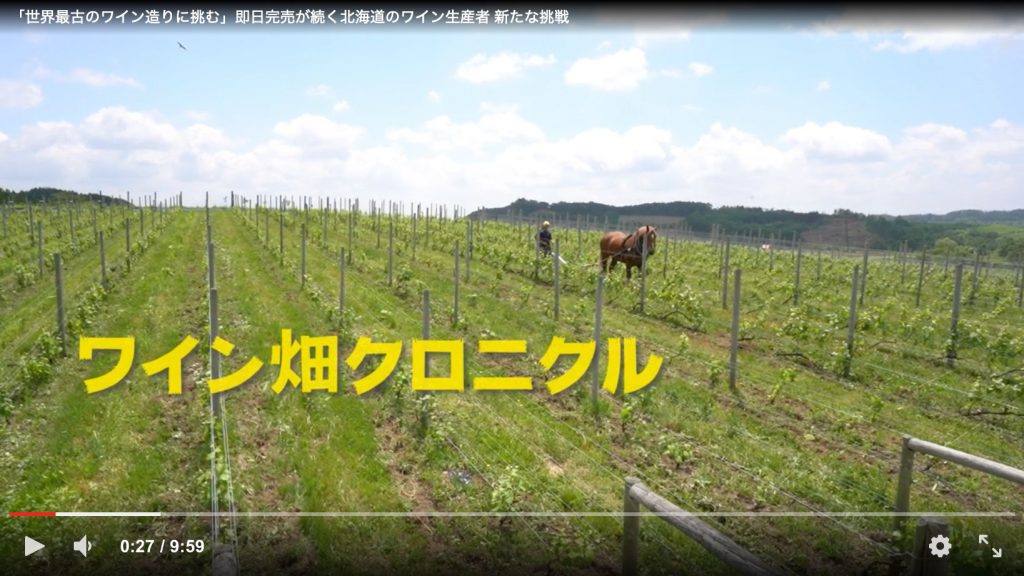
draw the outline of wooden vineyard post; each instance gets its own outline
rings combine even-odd
[[[735,271],[734,285],[732,318],[731,329],[729,384],[731,391],[736,392],[737,363],[738,353],[738,342],[740,318],[741,271],[739,267]]]
[[[721,293],[722,299],[722,309],[724,310],[728,309],[729,264],[730,256],[730,239],[727,235],[724,252],[724,259],[722,267],[722,289]]]
[[[859,305],[863,306],[865,294],[868,272],[868,264],[869,252],[868,243],[865,241],[865,248],[863,256],[863,269],[860,280],[860,286]]]
[[[422,338],[425,342],[430,339],[430,293],[429,289],[424,289],[422,295]],[[426,432],[430,424],[430,410],[417,410],[420,421],[420,430]],[[424,377],[428,379],[430,372],[429,367],[430,355],[425,353],[423,364]],[[430,398],[429,392],[421,392],[425,397]]]
[[[643,240],[641,255],[641,275],[640,298],[639,310],[641,314],[645,313],[646,290],[647,266],[646,267],[648,256],[648,242],[645,236]]]
[[[36,224],[37,230],[37,243],[38,265],[38,269],[39,279],[43,278],[45,271],[44,258],[43,235],[42,223],[41,221]]]
[[[64,300],[64,291],[61,253],[57,252],[54,256],[55,284],[56,290],[58,331],[61,347],[62,355],[67,356],[67,343],[66,320]]]
[[[926,256],[926,252],[922,251],[918,282],[917,287],[916,293],[915,308],[920,306],[921,295],[923,286],[925,271]]]
[[[453,294],[453,302],[452,323],[453,327],[458,325],[459,311],[459,290],[460,274],[459,270],[460,264],[460,258],[459,241],[456,240],[453,252],[454,260]]]
[[[560,313],[560,239],[556,238],[555,243],[554,260],[553,264],[554,268],[554,317],[556,321],[559,319]]]
[[[213,347],[213,343],[219,335],[219,315],[218,292],[216,286],[211,286],[209,290],[210,337],[210,364],[211,378],[214,379],[220,378],[220,355]],[[221,412],[221,400],[218,394],[211,394],[211,402],[214,416],[219,416]]]
[[[393,252],[394,246],[393,231],[393,220],[389,217],[388,251],[387,270],[387,285],[392,287],[393,279]]]
[[[980,271],[980,265],[981,255],[980,251],[977,251],[973,274],[971,291],[969,297],[969,305],[974,305],[975,301]],[[958,265],[962,267],[962,264]]]
[[[671,240],[668,236],[665,240],[665,245],[663,251],[663,267],[662,274],[663,280],[667,278],[668,258],[669,249]]]
[[[338,310],[339,326],[343,326],[346,289],[345,283],[346,267],[346,253],[345,248],[340,248],[339,267],[339,303]]]
[[[98,239],[99,243],[100,255],[101,279],[101,284],[105,290],[108,286],[106,268],[105,244],[103,231],[99,231]]]
[[[794,306],[798,306],[800,297],[800,279],[802,256],[802,245],[798,244],[796,257],[795,268],[794,287],[793,300]]]
[[[961,263],[956,266],[955,273],[951,323],[949,341],[946,352],[946,362],[949,367],[954,367],[957,357],[958,323],[960,312],[961,285],[963,272],[963,264]]]
[[[856,314],[858,291],[858,286],[859,266],[854,266],[853,275],[848,322],[848,330],[846,346],[846,357],[843,363],[843,376],[849,378],[852,363],[856,320]]]
[[[595,305],[595,322],[594,327],[595,359],[600,358],[601,352],[601,331],[604,283],[604,274],[600,272],[597,276],[597,283]],[[591,390],[592,408],[595,421],[599,418],[599,409],[598,399],[600,370],[599,369],[599,361],[594,360],[592,367],[592,381]]]
[[[1024,266],[1021,267],[1020,274],[1020,280],[1018,284],[1018,289],[1017,304],[1019,308],[1024,306]]]
[[[355,213],[351,211],[348,214],[348,220],[349,218],[347,234],[348,240],[348,254],[347,259],[350,264],[352,260],[353,242],[353,237],[355,222]]]
[[[473,238],[472,221],[467,218],[467,230],[466,253],[466,275],[465,280],[468,285],[471,279],[471,268],[473,245]]]
[[[126,218],[125,222],[126,244],[126,269],[129,273],[131,270],[131,236],[130,232],[131,228],[131,219]],[[209,229],[209,224],[207,226]]]

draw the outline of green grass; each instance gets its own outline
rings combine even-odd
[[[675,244],[652,260],[645,314],[639,313],[637,282],[627,286],[620,270],[607,280],[602,336],[637,337],[640,359],[653,352],[667,358],[658,382],[626,399],[601,395],[599,421],[590,412],[590,375],[559,396],[549,394],[543,383],[550,377],[537,362],[553,335],[584,341],[592,336],[595,233],[565,236],[561,317],[553,318],[550,263],[534,267],[523,229],[489,223],[476,232],[471,280],[462,284],[460,317],[452,322],[452,244],[465,237],[466,223],[433,223],[428,247],[422,220],[414,259],[408,219],[397,219],[393,283],[387,284],[387,221],[378,248],[370,217],[359,217],[343,316],[337,316],[338,248],[347,244],[346,217],[330,220],[325,243],[319,214],[311,211],[305,288],[299,286],[301,212],[286,214],[284,265],[280,263],[276,214],[265,246],[263,213],[253,223],[239,211],[212,210],[221,335],[237,346],[221,367],[228,374],[254,355],[266,364],[255,379],[225,395],[234,496],[239,511],[619,511],[625,476],[635,476],[686,510],[713,514],[704,519],[774,565],[798,572],[882,571],[890,550],[909,546],[911,525],[894,541],[889,518],[746,518],[714,516],[727,511],[886,511],[893,505],[901,433],[907,433],[1021,467],[1022,419],[1009,416],[966,416],[964,411],[1022,404],[1008,388],[979,391],[975,384],[1014,366],[1013,348],[1024,313],[1007,302],[1015,293],[1012,279],[999,274],[981,280],[974,304],[964,307],[963,325],[978,335],[961,343],[962,363],[953,370],[931,359],[943,355],[950,279],[940,267],[929,270],[920,310],[913,306],[917,270],[911,262],[904,282],[901,263],[872,259],[850,379],[837,376],[829,354],[844,343],[849,268],[860,259],[824,257],[819,279],[814,254],[804,254],[801,307],[789,304],[794,258],[777,253],[771,269],[762,253],[733,246],[730,263],[744,268],[744,340],[740,346],[738,392],[710,383],[709,370],[727,361],[729,312],[720,308],[717,247],[704,244]],[[181,398],[168,400],[163,379],[140,377],[96,397],[86,397],[80,379],[112,365],[112,358],[86,363],[64,359],[55,380],[15,409],[4,437],[13,449],[2,461],[5,476],[16,478],[3,498],[7,508],[206,510],[209,487],[205,277],[202,212],[175,213],[168,228],[114,288],[92,333],[137,333],[142,360],[170,350],[188,332],[203,342],[186,364],[193,381]],[[425,565],[466,572],[618,572],[621,561],[621,518],[434,518],[246,518],[225,526],[225,539],[238,538],[240,567],[244,570],[420,573]],[[431,337],[466,339],[467,391],[420,398],[410,390],[408,348],[394,379],[360,398],[350,387],[355,375],[342,365],[338,394],[269,389],[280,367],[270,365],[271,348],[290,327],[295,337],[337,334],[342,363],[359,335],[406,342],[422,333],[421,291],[431,293]],[[1012,510],[1020,507],[1021,487],[919,455],[910,507],[927,511]],[[725,573],[721,562],[660,520],[642,519],[641,566],[649,573]],[[480,393],[469,388],[474,375],[531,375],[534,392]],[[1012,538],[1024,533],[1019,518],[1007,523],[951,520],[959,549],[982,528]],[[478,339],[526,338],[528,354],[504,359],[477,352]],[[48,312],[43,294],[26,299],[25,322],[46,325]],[[209,535],[207,522],[157,523],[168,534]],[[955,557],[957,570],[981,572],[997,567],[979,555]],[[4,530],[1,551],[18,550],[21,532]],[[50,520],[31,525],[75,532],[81,527]],[[103,535],[147,525],[111,522]],[[993,350],[1005,326],[1009,352]],[[227,508],[227,483],[220,481],[221,508]],[[448,364],[432,361],[432,373],[445,373]]]
[[[191,396],[168,397],[164,377],[145,377],[140,365],[174,347],[200,318],[202,311],[202,245],[183,241],[201,231],[197,213],[172,216],[167,228],[137,260],[132,273],[118,280],[105,300],[103,317],[87,334],[92,335],[130,335],[136,337],[136,362],[132,373],[117,387],[93,396],[87,396],[81,379],[101,374],[114,366],[113,354],[108,353],[91,363],[77,361],[77,343],[71,348],[74,355],[60,362],[56,378],[14,414],[4,432],[3,472],[8,481],[3,492],[3,510],[144,510],[187,511],[204,509],[205,469],[203,409]],[[100,519],[4,519],[0,550],[8,558],[20,557],[23,533],[49,544],[47,553],[32,557],[20,568],[44,567],[46,562],[74,562],[68,543],[86,534],[110,552],[125,537],[185,537],[203,530],[201,521]],[[100,554],[89,569],[113,569],[134,559],[118,554]],[[190,566],[202,567],[203,558],[195,557]]]

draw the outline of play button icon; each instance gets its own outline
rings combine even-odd
[[[26,536],[24,539],[25,551],[25,556],[28,556],[40,550],[46,546],[31,538]]]

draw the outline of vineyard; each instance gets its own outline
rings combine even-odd
[[[533,238],[537,223],[472,219],[437,206],[315,201],[232,197],[231,208],[186,209],[177,201],[5,208],[0,265],[0,384],[2,509],[210,512],[211,506],[244,514],[220,519],[217,540],[233,547],[240,572],[421,574],[426,564],[443,573],[617,574],[622,572],[624,481],[628,475],[707,522],[785,574],[881,574],[909,566],[916,518],[895,527],[892,515],[905,434],[1024,469],[1024,279],[1018,266],[896,252],[850,251],[812,245],[766,250],[750,236],[661,234],[642,274],[627,282],[621,265],[603,278],[597,265],[600,230],[554,228],[559,259],[538,257]],[[909,510],[950,514],[954,573],[1012,573],[1024,571],[1022,486],[928,456],[915,458]],[[91,573],[141,563],[150,572],[211,571],[211,553],[176,558],[174,568],[112,551],[124,536],[210,537],[210,516],[159,518],[15,518],[0,523],[0,554],[20,557],[23,534],[67,543],[87,533],[99,549],[87,562],[62,545],[47,562],[67,561]],[[283,328],[307,336],[338,335],[338,393],[271,390],[279,369],[269,360]],[[727,566],[659,518],[641,518],[639,567],[649,574],[729,574]],[[432,339],[465,339],[466,391],[425,394],[412,392],[409,341],[428,333]],[[608,337],[637,338],[640,369],[651,353],[665,359],[658,380],[635,394],[592,396],[592,383],[604,378]],[[577,342],[593,340],[599,305],[601,340],[593,371],[563,393],[551,395],[543,384],[572,365],[564,360],[547,372],[539,361],[554,336]],[[370,393],[357,396],[350,383],[373,368],[349,369],[344,360],[363,336],[406,343],[394,376]],[[89,396],[82,382],[112,369],[116,355],[78,360],[78,336],[135,336],[135,364],[127,379],[109,391]],[[173,349],[189,334],[201,342],[183,363],[183,394],[168,396],[165,375],[147,376],[140,365]],[[254,356],[265,366],[246,384],[211,400],[207,384],[212,374],[235,372]],[[530,376],[534,391],[475,392],[469,384],[479,376]],[[526,355],[479,354],[478,340],[525,339]],[[211,288],[216,286],[216,332],[235,347],[211,362]],[[408,516],[243,515],[252,512],[402,512]],[[983,532],[1008,552],[998,560],[976,537]],[[446,374],[448,364],[431,359],[431,374]],[[1013,513],[1013,517],[969,516],[966,512]],[[735,360],[730,362],[736,311]]]

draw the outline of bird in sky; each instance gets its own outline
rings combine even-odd
[[[177,41],[178,46],[182,49],[187,51],[187,49],[182,43],[178,42]]]

